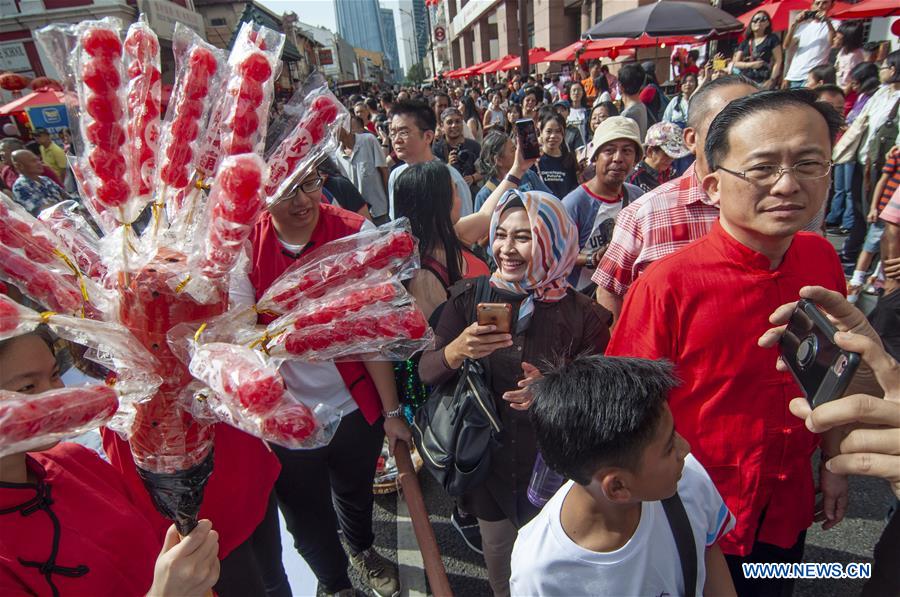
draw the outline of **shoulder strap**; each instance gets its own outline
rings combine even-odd
[[[441,283],[445,291],[449,294],[449,289],[452,284],[449,278],[449,273],[446,267],[445,267],[438,261],[429,256],[421,258],[420,268],[435,275]]]
[[[685,587],[685,597],[695,597],[698,567],[695,542],[693,532],[686,511],[677,491],[673,496],[661,501],[663,507],[675,540],[679,555]]]

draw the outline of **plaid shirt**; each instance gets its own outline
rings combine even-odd
[[[673,253],[693,241],[705,236],[719,216],[719,210],[701,188],[692,165],[683,175],[645,194],[622,210],[617,218],[611,242],[591,279],[601,288],[621,297],[644,269],[653,262]]]

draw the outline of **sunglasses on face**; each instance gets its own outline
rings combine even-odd
[[[752,23],[767,22],[770,20],[766,17],[756,17],[751,20]]]

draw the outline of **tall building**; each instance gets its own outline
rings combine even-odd
[[[430,32],[428,30],[428,26],[426,12],[425,0],[412,0],[413,15],[415,28],[416,46],[418,51],[417,62],[423,61],[429,47]]]
[[[355,47],[375,52],[385,52],[385,47],[382,37],[382,31],[378,0],[355,0],[353,1],[338,1],[334,3],[338,33]]]
[[[384,45],[384,53],[387,59],[389,69],[393,71],[392,81],[397,81],[403,78],[400,65],[393,10],[381,7],[379,10],[381,18],[382,38]]]

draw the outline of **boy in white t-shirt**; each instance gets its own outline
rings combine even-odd
[[[667,402],[668,393],[677,383],[670,363],[645,359],[593,356],[581,357],[536,381],[531,387],[534,400],[529,413],[543,457],[549,467],[569,479],[551,499],[537,517],[519,531],[512,555],[511,593],[516,596],[535,595],[581,596],[586,595],[685,595],[684,576],[674,536],[661,502],[678,492],[690,523],[697,552],[697,585],[694,595],[735,595],[728,569],[717,541],[734,526],[734,520],[705,470],[689,453],[690,446],[675,430]]]

